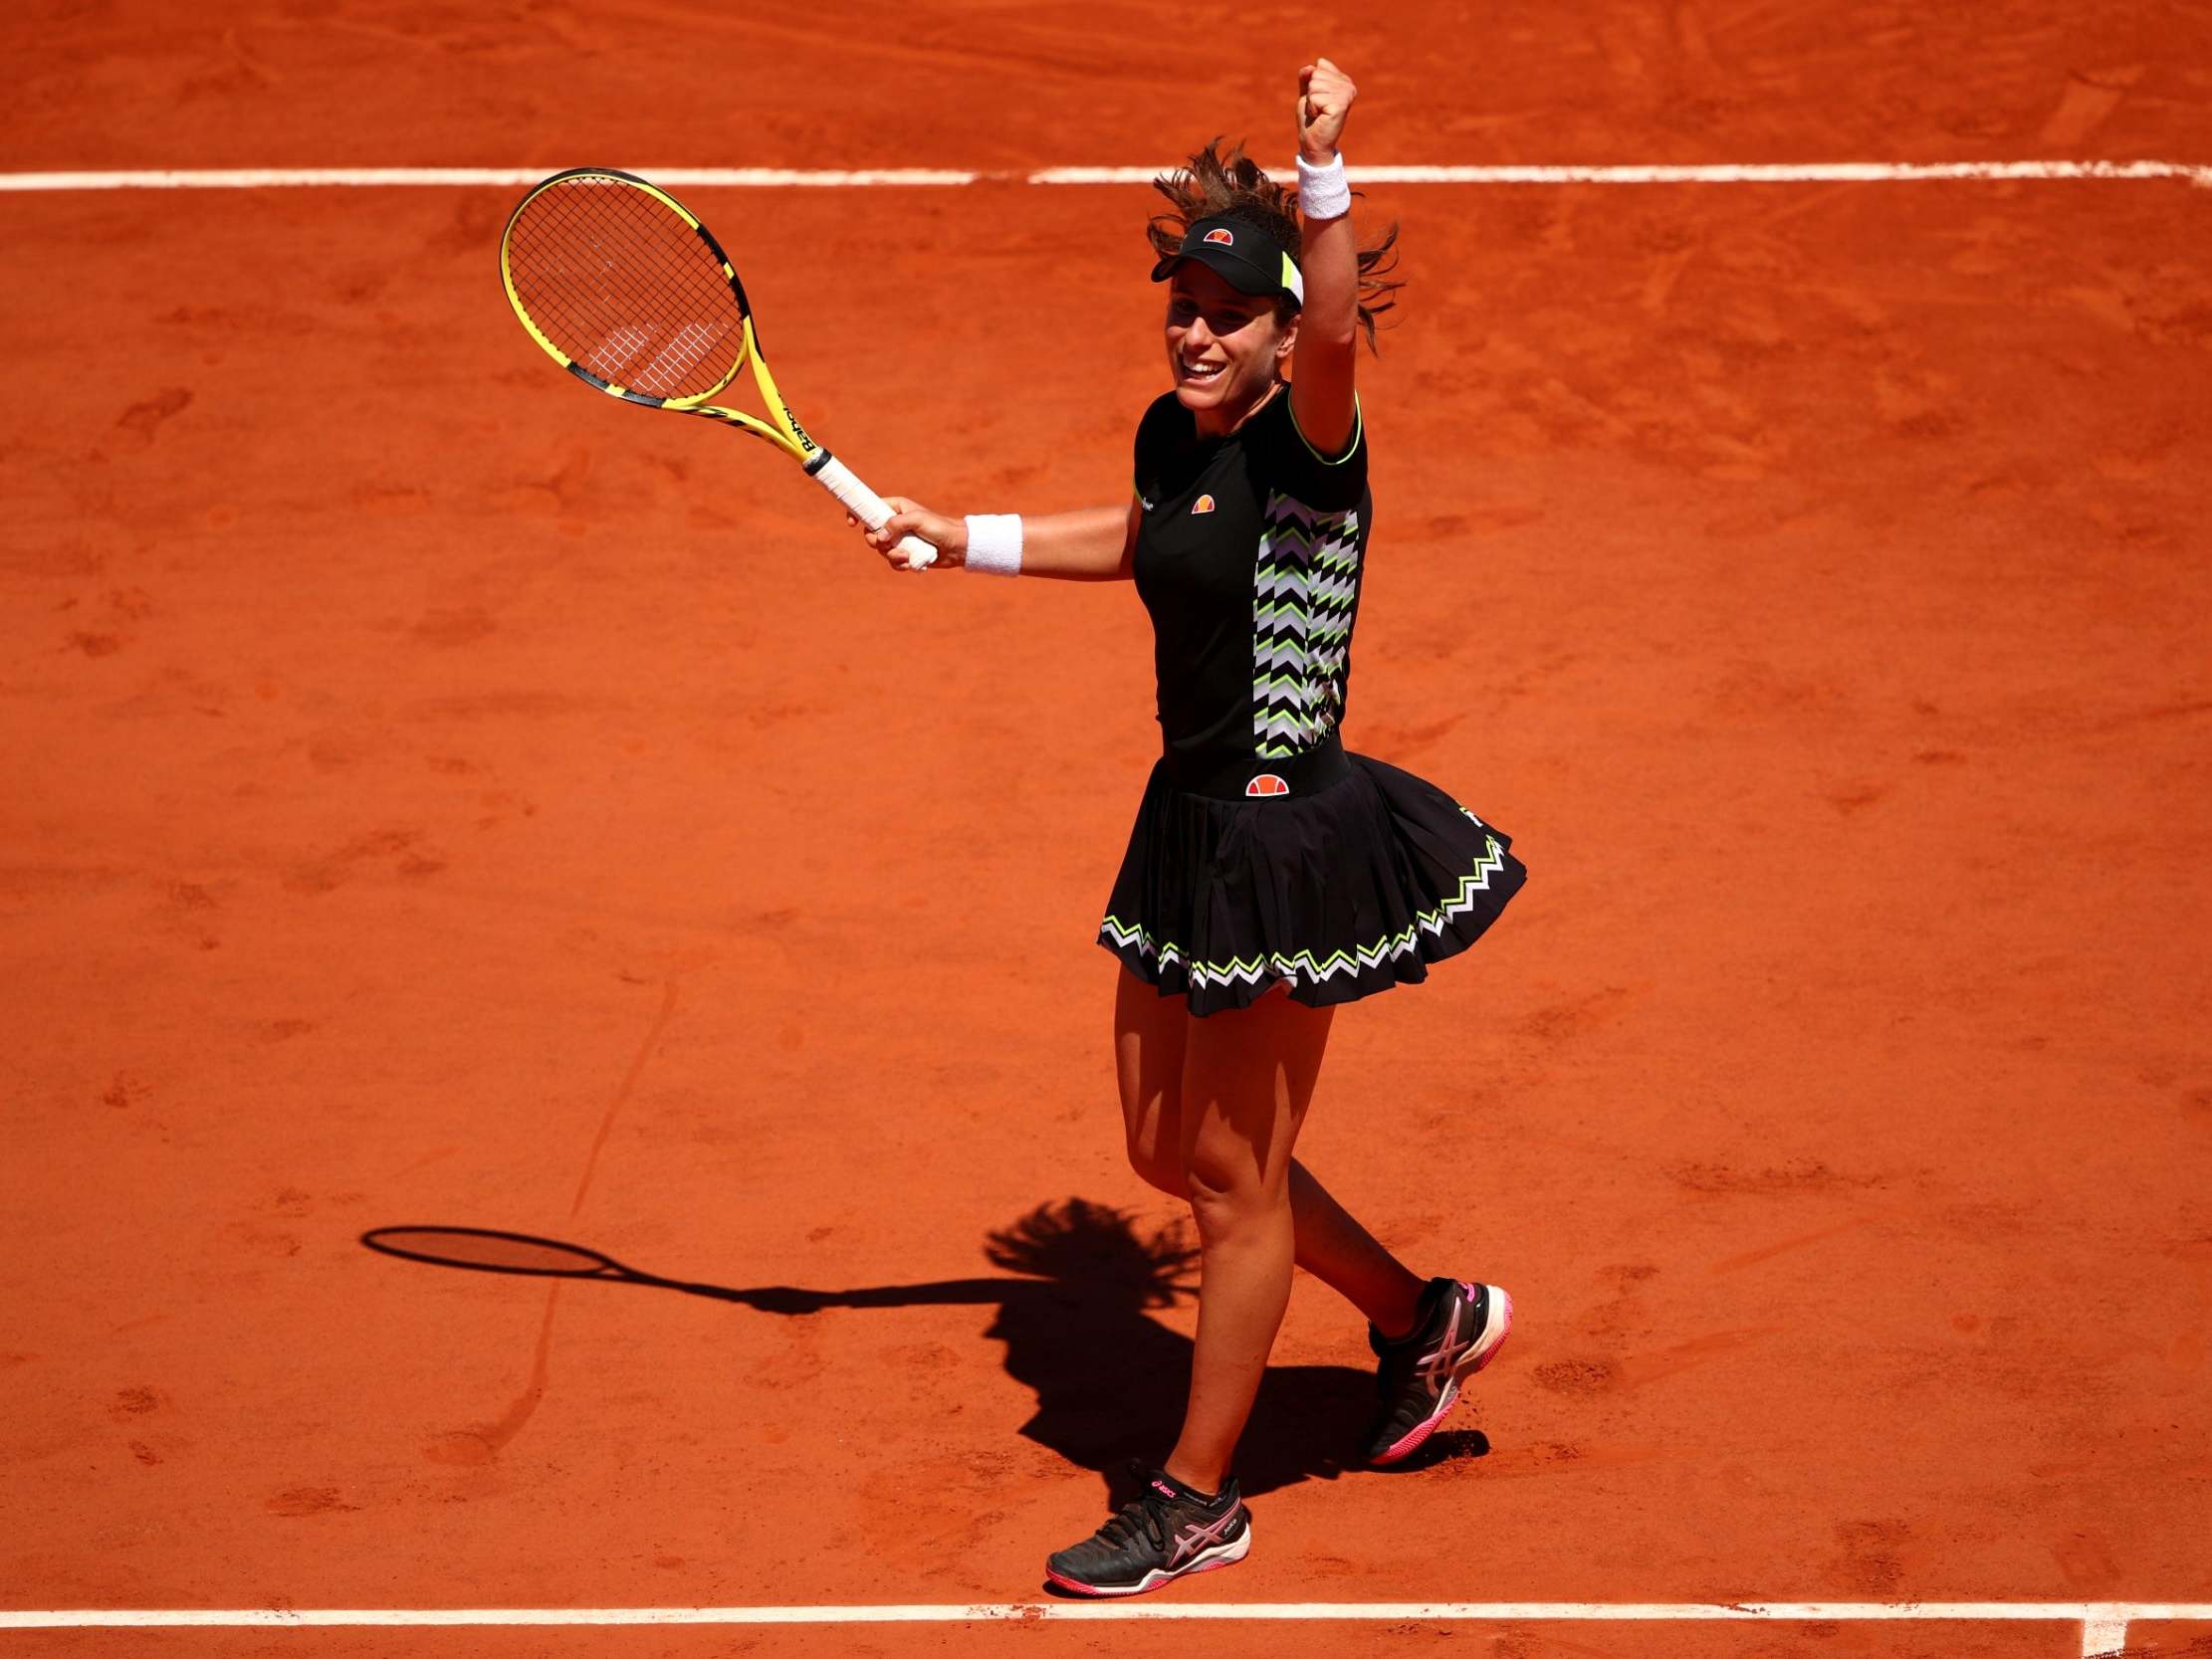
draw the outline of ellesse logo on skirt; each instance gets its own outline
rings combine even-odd
[[[1246,783],[1244,794],[1248,797],[1259,797],[1287,795],[1290,791],[1287,782],[1281,776],[1271,773],[1262,773],[1254,776]]]
[[[1212,514],[1216,509],[1215,498],[1210,494],[1205,494],[1198,498],[1191,511],[1193,516]]]

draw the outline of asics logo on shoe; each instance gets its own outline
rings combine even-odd
[[[1195,1524],[1179,1533],[1168,1565],[1172,1569],[1197,1553],[1200,1548],[1220,1543],[1224,1535],[1237,1518],[1240,1506],[1232,1506],[1221,1518],[1210,1524]]]
[[[1442,1340],[1435,1350],[1423,1356],[1416,1367],[1416,1374],[1427,1384],[1439,1389],[1449,1377],[1453,1365],[1473,1343],[1474,1335],[1470,1329],[1464,1337],[1460,1336],[1462,1316],[1472,1314],[1469,1300],[1463,1293],[1454,1297],[1449,1320]]]
[[[1161,1480],[1155,1479],[1149,1482],[1153,1489],[1171,1500],[1180,1497],[1176,1490]]]

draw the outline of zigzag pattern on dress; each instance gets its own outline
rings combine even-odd
[[[1413,926],[1368,944],[1334,951],[1326,957],[1317,957],[1312,950],[1258,955],[1219,962],[1194,962],[1182,946],[1171,940],[1156,940],[1141,925],[1125,924],[1110,915],[1103,919],[1099,933],[1119,947],[1133,947],[1143,956],[1157,959],[1162,967],[1181,960],[1193,985],[1201,989],[1217,984],[1254,984],[1264,976],[1295,981],[1301,974],[1315,985],[1341,973],[1355,975],[1417,950],[1419,933],[1439,934],[1449,920],[1473,908],[1476,894],[1487,890],[1492,877],[1504,868],[1504,849],[1494,836],[1485,835],[1485,848],[1470,871],[1461,878],[1457,892],[1434,910],[1418,912]],[[1480,825],[1473,812],[1461,807],[1467,818]]]
[[[1288,496],[1271,491],[1265,504],[1255,571],[1254,614],[1254,751],[1262,758],[1285,758],[1316,745],[1336,727],[1343,709],[1351,624],[1359,590],[1358,512],[1317,513]]]

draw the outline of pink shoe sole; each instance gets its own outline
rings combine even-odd
[[[1232,1543],[1205,1553],[1194,1564],[1172,1571],[1154,1571],[1135,1585],[1110,1587],[1087,1584],[1062,1575],[1047,1567],[1045,1576],[1049,1582],[1071,1593],[1091,1598],[1129,1596],[1148,1593],[1180,1578],[1226,1567],[1244,1558],[1249,1550],[1251,1531],[1248,1521],[1245,1531]]]

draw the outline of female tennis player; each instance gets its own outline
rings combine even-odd
[[[1338,1204],[1291,1152],[1319,1074],[1335,1005],[1425,977],[1428,964],[1462,950],[1484,932],[1525,878],[1506,837],[1424,780],[1341,746],[1351,640],[1370,534],[1369,442],[1355,390],[1356,343],[1389,302],[1392,233],[1365,250],[1356,241],[1338,142],[1357,90],[1341,69],[1323,58],[1299,71],[1297,192],[1276,185],[1241,153],[1211,145],[1159,185],[1173,209],[1152,221],[1153,281],[1169,285],[1164,336],[1173,389],[1146,410],[1135,438],[1135,500],[1123,506],[1045,516],[944,517],[903,498],[869,543],[900,568],[899,538],[914,532],[940,548],[940,567],[1083,580],[1133,579],[1155,627],[1158,713],[1164,738],[1098,937],[1121,960],[1113,1020],[1128,1153],[1139,1175],[1191,1204],[1202,1246],[1202,1282],[1193,1375],[1181,1437],[1133,1501],[1091,1538],[1048,1557],[1049,1580],[1082,1595],[1128,1595],[1243,1558],[1252,1533],[1230,1464],[1287,1302],[1294,1260],[1350,1300],[1368,1318],[1381,1397],[1365,1454],[1376,1465],[1403,1460],[1423,1442],[1507,1336],[1512,1304],[1503,1290],[1474,1280],[1417,1277]]]

